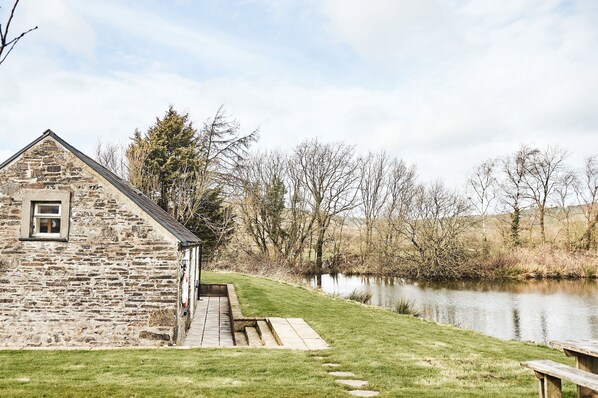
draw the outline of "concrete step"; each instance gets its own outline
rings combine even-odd
[[[257,330],[256,327],[246,327],[245,329],[245,333],[247,337],[248,345],[251,347],[262,347],[263,345],[261,339]]]
[[[257,329],[262,341],[264,346],[269,347],[278,347],[279,345],[274,336],[267,322],[265,321],[257,321]]]
[[[280,345],[286,348],[303,350],[307,350],[308,348],[297,333],[289,323],[286,318],[271,317],[266,319],[270,327],[275,338]]]
[[[235,332],[235,345],[238,346],[248,346],[248,343],[246,334],[242,332]]]

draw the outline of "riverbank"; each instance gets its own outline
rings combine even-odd
[[[348,396],[321,365],[323,361],[340,363],[340,370],[350,371],[370,382],[369,388],[382,391],[380,396],[407,397],[420,396],[433,397],[502,396],[537,397],[537,382],[532,374],[519,366],[520,361],[539,358],[550,359],[572,365],[572,361],[557,351],[544,346],[512,341],[503,341],[477,333],[434,323],[333,297],[302,287],[267,279],[236,274],[205,273],[203,281],[209,283],[226,282],[235,284],[244,315],[303,317],[332,347],[328,350],[316,353],[260,349],[129,350],[105,351],[0,351],[0,396],[90,396],[94,397],[115,396],[190,396],[215,397],[226,396],[343,397]],[[573,387],[566,385],[566,396],[574,397]],[[315,355],[323,355],[325,359],[314,359]]]
[[[546,245],[532,248],[514,248],[495,250],[485,256],[477,256],[474,260],[451,267],[450,272],[443,272],[441,279],[429,266],[399,261],[391,263],[380,261],[374,256],[367,258],[357,255],[338,256],[334,262],[330,261],[325,262],[323,273],[380,277],[398,277],[416,280],[437,280],[448,281],[471,280],[528,280],[551,279],[598,279],[598,252],[590,251],[573,252]],[[209,265],[208,269],[215,271],[232,271],[294,282],[298,282],[306,276],[314,275],[313,263],[308,262],[298,265],[287,264],[267,257],[229,256]]]

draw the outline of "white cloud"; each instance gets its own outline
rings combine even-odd
[[[175,62],[200,64],[202,68],[210,69],[221,74],[230,73],[250,75],[278,67],[277,58],[271,54],[271,50],[261,43],[248,40],[237,35],[227,33],[201,24],[191,25],[188,20],[173,20],[157,13],[149,7],[131,7],[118,1],[76,3],[77,9],[81,14],[102,24],[104,28],[117,35],[126,45],[137,40],[147,43],[150,50],[143,55],[152,59],[149,63],[162,68],[172,66],[170,56],[164,53],[164,49],[173,50],[180,53]],[[281,53],[286,49],[276,48]]]
[[[42,1],[29,1],[21,2],[17,10],[13,32],[20,32],[35,26],[40,28],[31,35],[35,35],[35,43],[43,45],[57,45],[73,55],[82,55],[88,58],[93,57],[97,42],[96,33],[85,18],[72,8],[72,3],[65,0],[44,0]],[[27,45],[32,45],[30,40]]]
[[[380,79],[389,81],[383,88],[354,83],[306,84],[299,81],[269,77],[276,54],[255,50],[261,47],[226,35],[209,36],[206,32],[168,22],[165,30],[188,57],[210,58],[213,66],[223,65],[223,71],[232,60],[248,56],[257,73],[251,76],[241,73],[222,73],[221,78],[197,79],[150,67],[134,73],[71,71],[43,54],[28,54],[27,58],[15,57],[2,67],[0,85],[0,154],[6,157],[49,128],[88,153],[97,139],[126,141],[137,127],[145,130],[171,103],[180,111],[188,111],[198,125],[222,104],[241,122],[245,132],[261,126],[261,146],[291,148],[305,138],[319,137],[325,140],[342,140],[355,145],[360,152],[383,149],[417,164],[423,179],[439,177],[456,186],[462,182],[467,171],[486,158],[497,156],[516,149],[523,142],[537,145],[560,144],[574,153],[571,163],[575,164],[598,147],[598,32],[589,3],[581,3],[566,12],[558,11],[554,2],[537,1],[532,3],[506,2],[497,8],[494,2],[470,1],[441,6],[431,1],[414,2],[392,1],[361,2],[328,0],[322,6],[335,38],[352,45],[364,64],[382,63],[388,67]],[[164,20],[142,12],[140,20],[125,28],[132,15],[127,11],[106,22],[152,42],[162,40],[146,26]],[[99,19],[107,20],[113,11],[101,11],[102,5],[86,6],[84,14]],[[196,43],[204,43],[202,52],[193,48]]]
[[[329,19],[329,32],[339,40],[346,42],[365,57],[372,58],[374,63],[382,62],[386,63],[390,62],[395,66],[408,71],[431,58],[438,60],[453,56],[453,52],[459,52],[462,39],[458,28],[455,24],[451,9],[445,6],[445,2],[430,0],[411,1],[407,0],[378,0],[367,2],[359,0],[326,0],[321,3],[321,11]]]

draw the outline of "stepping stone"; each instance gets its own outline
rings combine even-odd
[[[325,360],[326,358],[327,357],[319,356],[312,356],[311,358],[315,360]]]
[[[355,377],[355,375],[353,372],[343,371],[333,371],[328,373],[331,374],[329,375],[336,377]]]
[[[348,391],[349,394],[353,396],[362,397],[373,397],[379,395],[379,391],[367,390],[351,390],[353,391]]]
[[[340,365],[341,364],[333,363],[326,363],[322,364],[322,366],[329,367],[339,367]]]
[[[342,379],[337,379],[336,382],[342,384],[352,387],[362,387],[367,385],[369,381],[362,380]]]

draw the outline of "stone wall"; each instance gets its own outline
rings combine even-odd
[[[180,317],[179,278],[180,274],[178,242],[111,185],[107,183],[85,164],[50,138],[46,138],[27,151],[17,160],[0,171],[0,346],[153,346],[180,342],[184,337],[176,322]],[[23,189],[65,190],[71,191],[69,241],[20,241]]]

